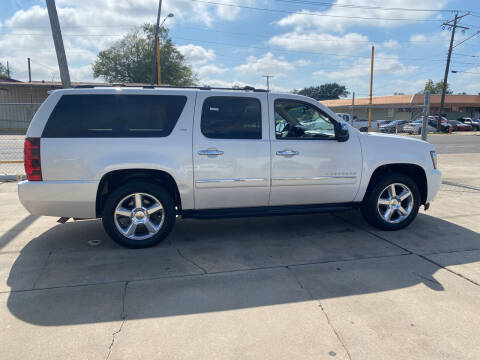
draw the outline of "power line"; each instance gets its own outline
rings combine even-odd
[[[455,73],[464,73],[473,74],[480,75],[480,72],[475,72],[463,71],[453,70],[450,72]]]
[[[460,45],[474,37],[480,34],[480,30],[478,31],[472,35],[465,39],[454,45],[453,48],[454,48]]]
[[[363,9],[372,10],[376,10],[401,11],[426,12],[447,12],[464,11],[468,10],[443,9],[423,9],[394,7],[392,8],[388,7],[376,6],[361,5],[351,4],[342,4],[327,2],[323,2],[303,0],[274,0],[272,1],[291,3],[295,3],[315,5],[320,5],[336,7],[349,8]]]
[[[221,3],[212,1],[200,0],[189,0],[194,2],[210,4],[221,6],[232,7],[262,11],[278,13],[294,14],[314,16],[322,17],[343,18],[365,20],[378,20],[401,21],[430,22],[441,22],[447,19],[429,19],[395,18],[366,17],[354,16],[332,15],[327,14],[323,14],[316,12],[310,12],[302,11],[302,12],[277,9],[272,9],[241,5],[229,3]]]

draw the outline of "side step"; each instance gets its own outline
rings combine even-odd
[[[358,207],[361,203],[341,203],[337,204],[324,204],[314,205],[292,206],[253,207],[247,208],[229,208],[200,210],[184,210],[179,214],[184,218],[195,218],[202,219],[225,218],[252,217],[291,215],[299,214],[320,213],[333,212],[350,210]]]

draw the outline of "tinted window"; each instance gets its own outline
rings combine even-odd
[[[275,101],[275,130],[277,139],[300,139],[304,138],[333,139],[335,138],[334,120],[330,117],[318,109],[306,103],[293,100],[282,99]]]
[[[201,123],[201,130],[204,135],[209,138],[224,139],[261,139],[262,135],[261,122],[261,105],[259,100],[254,98],[238,97],[209,97],[204,101],[203,105]]]
[[[49,138],[96,137],[161,137],[168,136],[173,129],[185,105],[187,98],[183,96],[159,95],[64,95],[59,101],[52,113],[41,136]]]

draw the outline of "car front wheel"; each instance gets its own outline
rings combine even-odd
[[[410,224],[417,216],[420,204],[420,192],[415,182],[409,177],[402,174],[390,174],[375,182],[369,189],[362,204],[361,211],[366,220],[372,225],[383,230],[398,230],[403,228]]]
[[[109,195],[102,212],[102,221],[106,231],[114,241],[123,246],[131,248],[143,248],[155,245],[164,239],[170,232],[173,227],[175,220],[175,207],[171,195],[160,186],[154,183],[138,181],[126,184],[118,188]]]

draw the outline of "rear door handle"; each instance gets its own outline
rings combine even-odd
[[[198,151],[199,156],[200,155],[213,156],[223,155],[224,153],[224,151],[219,150],[215,148],[211,148],[207,149]]]
[[[276,152],[276,155],[281,156],[292,156],[299,155],[299,152],[294,150],[281,150]]]

